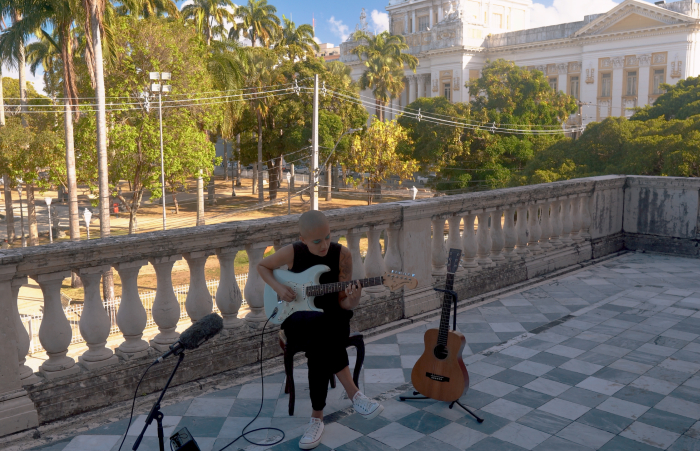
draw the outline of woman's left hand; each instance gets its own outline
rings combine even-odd
[[[362,288],[360,284],[357,283],[353,285],[349,285],[345,290],[345,293],[347,297],[346,299],[351,305],[355,305],[358,303],[361,296],[361,292]]]

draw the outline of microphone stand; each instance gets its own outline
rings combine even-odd
[[[132,448],[133,451],[137,450],[148,427],[150,426],[154,419],[157,421],[157,430],[159,442],[159,451],[165,451],[164,444],[164,434],[162,421],[164,416],[160,409],[160,404],[174,376],[174,375],[184,358],[184,352],[181,352],[178,356],[178,360],[170,375],[170,376],[165,386],[162,390],[159,397],[153,406],[146,419],[143,429],[139,435]]]

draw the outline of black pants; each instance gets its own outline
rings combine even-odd
[[[345,346],[350,334],[349,320],[351,315],[340,313],[330,313],[311,311],[304,311],[295,313],[285,320],[282,327],[287,337],[288,342],[293,342],[304,351],[308,360],[308,376],[311,402],[313,410],[320,411],[325,407],[330,376],[337,373],[350,364]]]

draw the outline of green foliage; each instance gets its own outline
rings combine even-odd
[[[643,121],[658,118],[663,116],[666,120],[675,119],[686,119],[694,115],[700,114],[700,77],[690,77],[684,80],[680,80],[674,85],[663,84],[662,87],[666,92],[657,98],[655,102],[642,108],[633,115],[629,120],[638,121]]]

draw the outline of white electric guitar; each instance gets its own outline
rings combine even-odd
[[[359,283],[363,288],[381,285],[386,286],[391,292],[406,285],[410,289],[416,288],[418,282],[414,274],[391,271],[382,276],[367,278],[354,281],[320,284],[319,279],[323,273],[330,271],[329,267],[325,265],[316,265],[300,273],[294,273],[290,271],[281,269],[273,270],[273,275],[277,281],[293,289],[297,295],[293,302],[286,302],[279,299],[277,293],[265,283],[264,294],[264,306],[267,317],[274,315],[269,322],[276,324],[280,324],[292,314],[298,311],[323,311],[314,306],[314,297],[332,293],[337,293],[343,291],[349,286]]]

